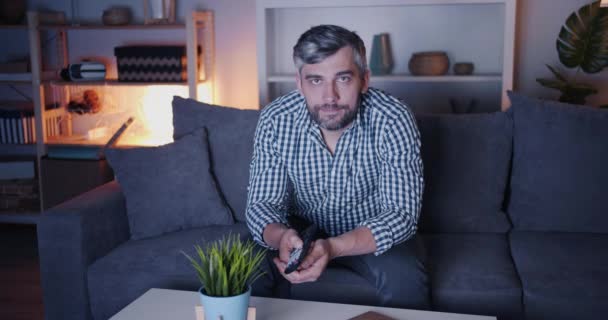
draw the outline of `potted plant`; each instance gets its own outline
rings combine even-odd
[[[608,66],[608,8],[601,8],[599,0],[582,7],[569,16],[560,31],[556,44],[560,62],[568,68],[576,68],[577,72],[582,71],[589,74],[598,73]],[[558,101],[576,104],[585,104],[587,96],[598,93],[597,89],[589,85],[578,82],[575,77],[570,79],[556,68],[546,65],[556,78],[552,79],[536,79],[540,84],[546,87],[562,91]]]
[[[238,235],[230,235],[210,244],[204,249],[195,244],[196,257],[192,257],[187,254],[183,253],[191,263],[202,285],[199,291],[206,319],[237,320],[246,320],[252,283],[264,274],[260,269],[260,265],[265,255],[265,250],[256,251],[254,242],[250,240],[242,241]]]

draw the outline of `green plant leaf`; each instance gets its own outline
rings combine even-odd
[[[250,240],[243,242],[238,235],[230,235],[210,244],[204,249],[197,245],[194,246],[197,254],[194,258],[182,252],[193,267],[207,295],[214,296],[232,296],[244,293],[247,289],[247,286],[264,274],[259,268],[266,254],[266,250],[255,250],[256,246],[254,242]]]
[[[600,8],[598,0],[592,3],[584,6],[570,15],[561,29],[556,44],[560,61],[567,67],[571,68],[580,67],[585,73],[596,73],[608,66],[608,8]]]
[[[546,79],[538,78],[540,79],[536,79],[536,81],[545,87],[551,88],[554,89],[561,90],[567,86],[567,83],[558,80],[552,79]]]
[[[564,75],[556,68],[552,67],[553,66],[546,64],[547,67],[552,73],[556,78],[564,82],[568,82],[568,81]]]

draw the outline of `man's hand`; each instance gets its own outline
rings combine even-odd
[[[264,231],[264,239],[268,245],[279,250],[279,257],[274,259],[274,263],[283,276],[292,283],[299,283],[316,281],[325,270],[329,261],[334,258],[344,256],[368,254],[376,251],[375,241],[370,230],[364,227],[360,227],[339,236],[326,239],[321,239],[314,241],[309,252],[298,269],[286,276],[284,273],[291,251],[296,248],[301,248],[303,244],[296,231],[278,223],[268,224]]]
[[[283,257],[275,258],[274,262],[278,269],[285,278],[292,283],[297,284],[295,283],[313,282],[317,280],[325,270],[329,261],[332,259],[332,250],[330,241],[325,239],[320,239],[313,242],[311,246],[310,250],[300,266],[297,270],[287,275],[284,273],[286,268],[289,255],[287,255],[287,259],[283,259]]]
[[[297,231],[293,229],[287,229],[282,235],[280,239],[278,248],[279,252],[279,257],[280,261],[285,261],[285,265],[289,259],[291,253],[294,249],[303,247],[303,243],[298,235]]]

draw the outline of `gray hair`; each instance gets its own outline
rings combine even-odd
[[[350,46],[353,50],[354,61],[359,70],[361,78],[363,77],[367,69],[366,54],[366,50],[363,42],[357,34],[342,27],[334,25],[320,25],[311,28],[300,36],[299,40],[293,48],[293,59],[296,67],[300,72],[304,64],[314,64],[322,61],[332,55],[345,46]]]

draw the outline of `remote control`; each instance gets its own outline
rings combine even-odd
[[[288,274],[296,270],[301,264],[308,253],[311,244],[315,237],[317,233],[317,229],[316,225],[312,224],[304,230],[300,235],[300,237],[303,243],[302,247],[295,249],[290,253],[290,257],[288,261],[287,266],[285,270],[285,274]]]

